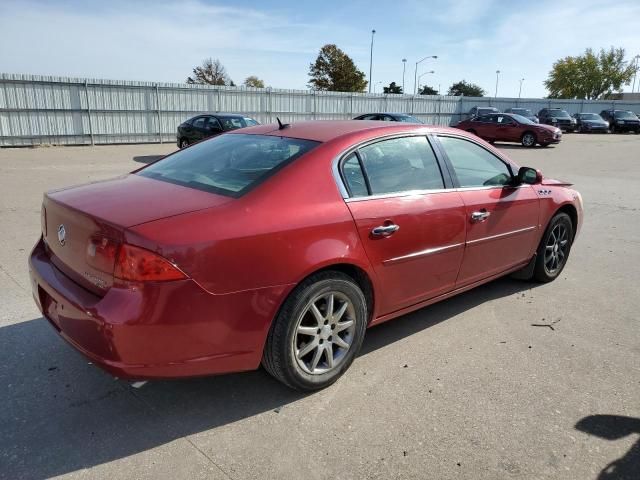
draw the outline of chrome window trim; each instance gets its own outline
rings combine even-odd
[[[421,131],[417,134],[415,129],[410,131],[400,132],[389,134],[366,140],[360,143],[353,145],[342,151],[332,159],[332,172],[340,193],[345,201],[351,201],[384,197],[391,196],[401,196],[414,195],[416,191],[406,191],[355,197],[350,197],[340,172],[340,164],[343,159],[353,152],[368,145],[379,142],[396,138],[415,137],[422,137],[426,138],[436,158],[436,162],[439,162],[438,156],[434,146],[429,138],[429,135],[435,133],[431,130]],[[441,193],[441,191],[451,191],[452,189],[442,188],[444,189],[420,190],[420,192],[429,193]],[[440,176],[444,176],[443,171]],[[439,165],[439,169],[443,168]]]
[[[507,188],[515,190],[530,186],[530,185],[523,184],[518,186],[495,186],[473,187],[465,187],[451,188],[415,190],[372,195],[368,196],[348,197],[344,198],[346,203],[392,198],[444,193],[453,192],[460,192],[480,190],[504,189]]]
[[[466,245],[472,245],[501,238],[515,235],[529,231],[534,230],[538,228],[537,224],[536,226],[531,226],[516,230],[495,235],[481,238],[472,240],[466,241]]]
[[[458,248],[464,247],[465,243],[455,243],[457,244],[444,245],[444,246],[428,248],[428,249],[389,259],[383,261],[383,265],[387,266],[402,262],[424,257]]]

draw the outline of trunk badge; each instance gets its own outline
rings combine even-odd
[[[58,239],[61,246],[63,246],[65,245],[66,233],[65,227],[62,223],[58,228]]]

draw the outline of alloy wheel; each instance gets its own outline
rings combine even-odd
[[[298,365],[304,372],[314,375],[323,374],[336,368],[342,363],[354,340],[356,324],[356,315],[354,306],[347,296],[342,293],[333,291],[316,296],[307,305],[298,319],[293,337],[293,353]]]
[[[548,274],[552,275],[560,269],[561,269],[565,261],[569,243],[567,227],[562,224],[557,224],[553,229],[547,240],[544,257],[544,261],[545,269]]]
[[[525,147],[530,147],[534,145],[535,143],[535,138],[532,134],[528,133],[523,136],[522,142]]]

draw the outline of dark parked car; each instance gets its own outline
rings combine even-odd
[[[367,114],[364,114],[354,118],[354,120],[369,120],[388,121],[392,121],[410,123],[416,123],[420,124],[425,123],[420,120],[410,115],[401,113],[371,113]]]
[[[576,119],[572,118],[567,111],[557,108],[544,108],[538,112],[538,116],[540,123],[554,126],[559,128],[564,131],[575,132],[577,123]]]
[[[576,113],[574,117],[577,123],[577,130],[582,133],[592,133],[597,132],[604,133],[608,133],[609,129],[609,123],[603,119],[600,115],[593,113]]]
[[[530,109],[522,108],[510,108],[505,110],[505,113],[510,113],[520,115],[536,123],[539,123],[539,120],[537,116],[533,114],[531,110]]]
[[[534,147],[537,143],[544,147],[554,143],[560,143],[562,135],[560,129],[552,126],[537,124],[525,117],[515,114],[500,113],[496,114],[490,114],[477,117],[460,122],[456,127],[479,136],[479,137],[492,143],[496,141],[518,142],[527,147]]]
[[[500,113],[500,110],[494,107],[481,107],[475,106],[469,111],[468,116],[469,119],[479,116],[494,113]]]
[[[204,114],[193,117],[179,125],[177,129],[177,144],[179,148],[184,148],[191,144],[206,138],[221,134],[221,133],[259,124],[256,120],[239,114],[215,113],[217,114]]]
[[[609,123],[611,133],[626,132],[631,132],[640,133],[640,120],[632,111],[616,110],[603,110],[600,115]]]

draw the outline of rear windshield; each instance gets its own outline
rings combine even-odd
[[[614,116],[615,118],[626,119],[637,119],[636,115],[633,112],[629,111],[616,111],[614,112]]]
[[[289,163],[313,149],[319,142],[284,137],[238,134],[224,134],[179,151],[137,172],[139,175],[197,189],[235,197],[239,197]]]

